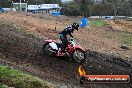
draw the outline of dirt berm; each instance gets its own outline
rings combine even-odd
[[[10,24],[5,23],[1,21],[0,22],[0,59],[9,62],[13,67],[32,74],[32,75],[37,76],[45,80],[58,84],[60,84],[68,86],[68,88],[78,88],[82,87],[89,88],[128,88],[132,87],[132,82],[130,81],[129,83],[123,84],[98,84],[89,84],[79,85],[79,84],[76,79],[77,70],[79,65],[71,62],[71,61],[56,59],[52,59],[49,57],[43,56],[42,53],[42,46],[44,43],[44,39],[38,38],[30,34],[19,30],[15,27],[14,27]],[[127,74],[131,76],[132,74],[131,62],[129,62],[129,63],[123,60],[120,60],[121,58],[115,56],[103,54],[93,51],[87,54],[87,63],[85,66],[87,69],[87,74]]]

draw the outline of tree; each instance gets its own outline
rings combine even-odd
[[[62,14],[68,15],[77,16],[81,14],[80,11],[79,6],[74,0],[73,2],[65,3],[64,3],[60,6],[62,6]]]
[[[12,0],[0,0],[0,3],[1,7],[11,7]]]
[[[132,15],[132,0],[128,0],[128,5],[130,13],[131,17]]]
[[[81,1],[80,6],[80,10],[85,18],[86,17],[87,17],[88,5],[87,0],[81,0],[80,3]]]

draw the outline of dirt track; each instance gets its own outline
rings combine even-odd
[[[30,33],[38,34],[43,37],[45,38],[58,39],[59,39],[58,34],[62,29],[68,25],[70,25],[73,21],[75,22],[79,22],[80,20],[81,19],[77,17],[71,18],[73,17],[68,17],[62,16],[58,17],[54,17],[47,15],[38,14],[24,13],[14,12],[16,13],[10,12],[8,13],[6,13],[0,14],[0,19],[4,22],[8,24],[10,24],[15,27],[17,27],[18,30],[21,29]],[[101,27],[93,28],[93,30],[89,30],[89,24],[88,27],[84,28],[80,28],[80,30],[73,33],[74,37],[79,44],[85,48],[88,49],[102,53],[112,54],[123,57],[125,60],[125,58],[129,58],[129,60],[132,60],[132,45],[130,46],[131,50],[124,50],[120,48],[120,46],[122,43],[121,37],[124,32],[125,31],[119,31],[121,30],[121,26],[117,31],[115,27],[113,30],[111,26],[105,27]],[[131,32],[129,33],[125,33],[124,37],[131,34]]]
[[[18,69],[28,72],[43,79],[50,81],[54,83],[59,83],[63,85],[67,85],[69,87],[73,88],[77,87],[94,88],[127,88],[132,87],[132,82],[128,84],[88,84],[81,86],[76,82],[76,76],[78,65],[69,61],[62,60],[56,59],[52,59],[45,56],[42,56],[42,46],[44,43],[43,39],[39,39],[32,36],[23,32],[14,30],[16,28],[10,24],[4,23],[1,19],[0,24],[1,28],[0,29],[0,53],[1,62],[5,62],[7,64],[9,61],[10,65],[12,65]],[[99,54],[95,53],[97,55],[92,54],[91,57],[87,57],[87,62],[88,74],[127,74],[132,75],[132,67],[131,69],[130,65],[124,64],[124,62],[120,63],[114,62],[114,63],[108,60],[109,61],[104,60],[103,62],[103,59],[107,59],[107,54],[101,57]],[[114,57],[113,56],[109,56],[110,59]],[[1,61],[4,59],[6,61]]]

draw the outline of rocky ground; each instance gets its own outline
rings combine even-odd
[[[32,74],[41,78],[57,84],[65,85],[72,88],[79,87],[77,88],[83,87],[88,88],[127,88],[132,87],[132,83],[126,84],[90,84],[80,85],[78,84],[76,79],[77,71],[79,65],[66,60],[52,59],[48,57],[42,55],[42,46],[44,43],[44,39],[47,38],[58,39],[58,33],[67,25],[74,21],[79,21],[79,18],[65,17],[64,16],[58,17],[53,17],[46,15],[46,16],[39,14],[40,15],[25,13],[2,13],[0,16],[0,54],[1,63],[9,64],[15,68],[19,69]],[[109,26],[103,27],[96,27],[92,30],[87,27],[82,29],[81,28],[79,32],[76,32],[72,35],[74,35],[77,42],[86,49],[90,49],[92,51],[91,52],[87,54],[87,62],[86,66],[88,70],[87,74],[127,74],[132,75],[132,70],[131,65],[132,57],[131,42],[127,45],[131,48],[128,50],[122,49],[120,48],[121,42],[120,37],[121,39],[120,33],[125,33],[125,35],[128,35],[132,33],[129,30],[128,32],[117,30],[111,26],[107,25]],[[107,21],[110,22],[114,22],[112,21]]]

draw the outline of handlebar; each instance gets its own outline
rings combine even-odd
[[[75,42],[73,38],[71,37],[67,39],[70,44],[74,44]]]
[[[70,41],[74,41],[75,40],[71,37],[66,40]]]

